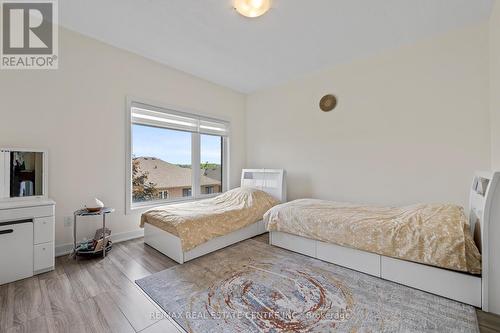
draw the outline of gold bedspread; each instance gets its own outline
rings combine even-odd
[[[266,192],[249,188],[236,188],[213,198],[192,202],[162,206],[148,211],[142,214],[140,226],[143,227],[146,222],[180,238],[183,251],[188,251],[199,245],[219,236],[222,236],[245,227],[262,219],[265,212],[279,202]]]
[[[469,227],[462,207],[450,204],[420,204],[403,207],[383,207],[343,203],[312,199],[300,199],[276,206],[265,214],[264,219],[268,231],[279,231],[375,253],[382,255],[475,274],[481,274],[481,256],[470,234]]]

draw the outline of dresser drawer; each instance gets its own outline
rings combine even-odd
[[[54,242],[55,219],[52,215],[51,217],[47,217],[39,218],[34,219],[34,244],[38,244],[50,242]]]
[[[54,246],[54,242],[45,243],[34,245],[34,267],[33,269],[36,275],[37,274],[43,271],[51,270],[54,267],[55,263]]]
[[[38,217],[55,216],[55,209],[53,203],[52,205],[29,207],[18,208],[6,209],[0,209],[0,222],[26,219],[30,219],[34,217]],[[29,203],[29,201],[26,202]]]

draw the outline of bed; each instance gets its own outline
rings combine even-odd
[[[266,229],[270,232],[270,244],[412,287],[488,310],[488,279],[489,263],[488,242],[488,226],[498,220],[499,214],[493,203],[499,202],[500,196],[497,190],[500,173],[486,172],[475,173],[470,193],[470,201],[468,216],[460,206],[446,204],[422,204],[403,207],[381,207],[308,199],[297,200],[275,206],[265,214]]]
[[[243,169],[241,179],[241,187],[231,190],[212,198],[197,201],[167,205],[148,210],[141,217],[141,227],[144,227],[144,242],[181,264],[185,262],[230,245],[266,232],[262,216],[268,209],[286,200],[285,171],[280,169]]]

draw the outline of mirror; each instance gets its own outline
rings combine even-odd
[[[24,197],[43,196],[45,191],[44,172],[44,152],[36,151],[15,150],[1,149],[0,152],[0,198],[15,198]]]

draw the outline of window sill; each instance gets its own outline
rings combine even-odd
[[[147,202],[140,204],[135,204],[131,207],[127,207],[126,215],[137,214],[142,213],[150,209],[162,206],[166,206],[170,205],[190,202],[194,202],[215,197],[223,193],[215,193],[213,194],[201,195],[195,198],[194,197],[174,199],[168,200],[160,200],[151,202]]]

